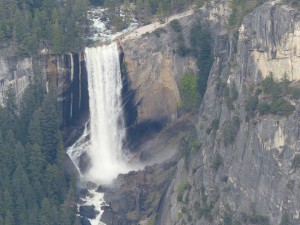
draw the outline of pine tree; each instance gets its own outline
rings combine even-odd
[[[17,214],[16,224],[24,224],[25,221],[23,220],[26,218],[20,218],[21,214],[27,211],[26,208],[26,204],[24,199],[22,195],[22,192],[17,192],[19,193],[16,193],[15,201],[15,205],[14,212],[16,216]]]
[[[36,109],[36,101],[34,93],[32,88],[27,88],[24,93],[22,97],[22,100],[20,106],[20,122],[22,123],[24,130],[24,132],[27,131],[29,124],[32,119],[34,112]]]
[[[46,161],[43,154],[42,154],[40,146],[38,144],[34,144],[30,153],[28,170],[32,181],[36,180],[40,182],[43,179],[46,162]]]
[[[141,20],[143,13],[143,4],[142,0],[137,0],[136,2],[135,11],[136,16],[137,15],[138,21],[140,24]]]
[[[144,10],[144,23],[146,23],[146,24],[151,22],[151,19],[152,15],[150,3],[148,1],[144,1],[144,8],[143,6]]]
[[[45,185],[47,196],[60,202],[64,199],[66,192],[66,181],[64,177],[63,171],[59,169],[57,165],[55,164],[51,165],[48,165],[48,167],[46,170],[45,177],[46,175]]]
[[[16,141],[12,130],[8,130],[7,133],[7,135],[5,137],[5,143],[3,147],[4,148],[2,157],[4,158],[3,163],[6,167],[7,168],[9,173],[11,174],[14,170],[16,167],[16,159],[17,153],[16,155],[15,149]]]
[[[5,207],[6,211],[8,211],[12,212],[14,208],[13,207],[13,199],[11,193],[6,189],[3,194],[3,200],[5,203]]]
[[[36,110],[32,119],[29,125],[28,132],[28,137],[29,143],[33,144],[32,145],[36,143],[37,144],[40,146],[43,144],[43,140],[41,124],[41,110],[39,109],[40,110]]]
[[[48,162],[53,163],[56,159],[57,155],[58,139],[58,132],[59,134],[58,127],[59,129],[58,120],[58,116],[57,111],[55,94],[51,93],[46,96],[43,103],[41,107],[41,113],[40,122],[42,134],[42,145],[41,145],[43,153],[44,153]]]
[[[288,89],[290,82],[289,78],[286,72],[283,74],[283,76],[280,82],[282,83],[282,89],[284,94],[287,94],[288,90]]]
[[[11,210],[7,210],[6,212],[4,225],[14,225],[15,223],[14,222],[13,215]]]
[[[37,225],[41,224],[39,222],[39,216],[37,215],[41,215],[39,213],[39,208],[37,204],[35,203],[34,202],[28,211],[28,212],[27,218],[28,224],[33,225]]]
[[[163,20],[165,16],[165,12],[164,11],[162,2],[160,2],[157,9],[157,15],[160,21],[164,21]]]
[[[127,27],[128,26],[130,22],[132,14],[131,4],[129,0],[125,0],[123,4],[124,5],[124,9],[125,19],[124,17],[125,21]]]
[[[42,38],[42,34],[41,13],[39,9],[37,9],[34,11],[34,15],[32,25],[32,29],[31,27],[32,33],[33,44],[32,48],[34,52],[35,51],[39,48],[39,42],[40,42]]]
[[[17,120],[17,111],[16,96],[15,89],[11,86],[13,85],[9,85],[7,90],[6,90],[4,99],[5,109],[5,114],[7,121],[6,123],[7,129],[15,128],[16,126],[15,127]]]
[[[56,23],[52,24],[52,50],[54,54],[58,54],[63,52],[64,48],[63,47],[63,34],[62,29],[59,24],[58,22],[54,22]]]
[[[1,215],[0,213],[0,224],[4,224],[4,220],[2,216]]]

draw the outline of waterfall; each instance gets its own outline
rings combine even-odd
[[[99,185],[110,184],[115,177],[120,173],[125,173],[134,168],[132,164],[129,168],[126,162],[126,152],[123,148],[123,144],[125,139],[126,134],[122,103],[122,83],[118,47],[116,43],[112,43],[109,45],[85,49],[86,66],[88,75],[88,86],[90,114],[90,119],[85,128],[83,134],[72,146],[67,149],[68,154],[78,170],[80,177],[80,183],[85,184],[89,181]],[[105,204],[103,198],[103,193],[96,192],[97,189],[89,190],[89,194],[84,198],[81,205],[94,205],[96,210],[100,212],[95,219],[89,219],[92,225],[104,224],[99,222],[102,212],[101,206]],[[88,169],[84,172],[80,170],[80,160],[84,153],[88,155],[90,159]],[[139,166],[134,165],[136,170]]]
[[[66,150],[78,170],[82,181],[91,181],[97,184],[109,184],[120,173],[124,173],[129,171],[125,158],[127,151],[123,150],[123,145],[126,135],[122,103],[122,81],[120,67],[118,48],[117,44],[113,42],[109,45],[85,49],[86,65],[88,76],[88,84],[90,115],[90,129],[86,126],[83,135],[71,146]],[[80,169],[80,159],[83,154],[87,154],[90,159],[88,170],[82,173]]]
[[[91,139],[88,153],[91,158],[91,167],[87,175],[88,179],[96,183],[108,183],[121,172],[126,172],[127,168],[124,162],[122,149],[125,136],[125,131],[123,113],[121,91],[122,93],[122,84],[118,48],[116,42],[109,45],[92,48],[86,48],[85,52],[88,77],[88,83],[90,110],[90,139]]]

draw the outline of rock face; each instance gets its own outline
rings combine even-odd
[[[89,218],[92,219],[96,218],[95,206],[93,205],[91,206],[80,206],[79,211],[80,215],[83,217]]]
[[[164,195],[171,181],[176,169],[176,156],[171,160],[161,165],[155,165],[150,167],[146,167],[144,171],[132,172],[125,175],[119,175],[114,184],[112,189],[108,190],[105,194],[104,199],[109,206],[104,208],[104,212],[101,219],[105,224],[110,225],[137,224],[141,219],[150,218],[156,214],[158,209],[157,207]]]
[[[88,99],[87,78],[84,59],[83,55],[80,53],[72,53],[74,54],[56,55],[41,55],[29,57],[15,56],[0,56],[0,103],[3,104],[3,97],[9,85],[10,85],[15,89],[17,97],[17,101],[20,102],[24,91],[30,82],[30,81],[33,76],[33,69],[39,75],[43,77],[46,91],[51,87],[57,88],[60,113],[62,126],[64,127],[75,124],[82,114],[88,111]]]
[[[299,80],[300,78],[300,17],[296,10],[293,9],[286,6],[279,7],[274,3],[272,3],[256,9],[249,15],[240,28],[240,44],[242,49],[246,44],[250,54],[249,61],[252,60],[260,74],[265,78],[271,71],[275,77],[280,78],[285,72],[289,75],[291,80]]]
[[[13,87],[16,93],[17,104],[20,105],[24,91],[28,86],[33,78],[34,73],[38,76],[42,77],[44,82],[45,90],[49,92],[50,88],[55,88],[58,98],[57,98],[61,130],[63,130],[65,146],[69,146],[81,136],[89,112],[87,75],[86,71],[84,58],[82,53],[76,53],[60,55],[36,55],[31,57],[8,55],[3,53],[0,57],[0,104],[3,105],[3,100],[5,93],[9,86]],[[77,172],[69,157],[66,154],[64,161],[64,171],[69,174],[76,174]],[[82,157],[81,163],[85,168],[89,159],[86,157]]]
[[[274,1],[263,4],[246,16],[237,34],[229,33],[224,23],[229,14],[227,1],[223,0],[185,20],[180,20],[186,29],[184,33],[188,33],[190,23],[196,20],[206,20],[210,21],[213,34],[215,59],[210,74],[207,89],[200,107],[195,127],[197,131],[197,141],[202,144],[199,151],[189,150],[187,159],[183,156],[176,164],[176,171],[168,188],[160,198],[159,204],[152,201],[149,207],[156,210],[156,216],[137,213],[136,193],[128,191],[137,188],[130,177],[135,177],[142,172],[125,175],[127,182],[121,177],[117,178],[120,183],[113,192],[105,195],[111,207],[104,215],[107,224],[121,224],[123,220],[135,225],[137,220],[142,224],[153,223],[157,225],[192,224],[202,225],[213,224],[266,224],[279,225],[283,215],[287,214],[292,224],[300,224],[299,211],[300,174],[297,165],[300,153],[299,138],[299,129],[300,101],[290,101],[296,108],[293,114],[289,116],[266,115],[249,118],[245,110],[245,101],[250,95],[252,87],[257,86],[259,82],[271,72],[280,80],[285,72],[291,80],[300,80],[299,61],[299,16],[295,10]],[[167,29],[167,33],[163,33],[159,39],[153,34],[147,35],[140,39],[126,41],[123,45],[124,54],[131,88],[136,90],[135,101],[138,107],[138,122],[163,118],[176,118],[177,105],[180,100],[176,83],[185,71],[196,71],[192,57],[180,58],[173,53],[174,43],[172,31]],[[225,144],[226,125],[237,118],[241,121],[231,144]],[[226,105],[225,89],[230,88],[235,84],[238,95],[233,102],[233,108]],[[211,133],[212,121],[218,121],[218,127]],[[152,191],[145,189],[148,197]],[[163,98],[168,96],[168,101]],[[153,185],[158,181],[153,180]]]
[[[7,57],[2,56],[1,58],[0,56],[0,90],[1,88],[0,95],[0,101],[2,105],[3,103],[3,99],[5,91],[7,90],[8,84],[10,84],[15,88],[18,102],[19,102],[22,95],[25,89],[29,83],[30,77],[31,75],[32,77],[32,62],[31,58],[27,58]]]
[[[166,32],[161,32],[159,37],[153,34],[146,35],[140,39],[128,40],[123,43],[122,46],[124,54],[124,60],[128,75],[129,87],[135,91],[135,97],[134,101],[138,112],[136,123],[141,123],[148,121],[175,120],[178,116],[178,108],[180,101],[179,90],[178,92],[177,82],[185,72],[195,72],[197,69],[195,64],[195,60],[191,57],[182,57],[175,53],[176,47],[177,47],[176,40],[177,36],[176,32],[172,31],[170,27],[167,26],[164,28]],[[188,32],[189,26],[187,25],[184,29],[183,33]],[[189,22],[188,18],[184,18],[184,23],[189,25]]]
[[[188,170],[180,166],[184,159],[179,162],[175,178],[170,187],[156,223],[165,225],[176,224],[195,224],[199,225],[212,224],[231,224],[238,221],[242,224],[279,224],[284,213],[286,212],[292,224],[299,224],[299,203],[298,199],[300,175],[294,164],[296,159],[300,152],[299,143],[299,101],[291,102],[297,107],[292,115],[285,117],[272,115],[262,116],[249,120],[245,111],[244,103],[250,94],[251,87],[255,86],[271,71],[277,79],[281,79],[285,71],[291,80],[299,80],[298,61],[298,49],[300,45],[298,39],[299,19],[296,12],[287,7],[270,2],[257,8],[245,18],[240,30],[236,50],[233,39],[229,36],[228,43],[229,49],[219,48],[220,35],[216,35],[215,56],[215,61],[211,71],[207,90],[199,110],[198,121],[196,128],[198,132],[198,140],[202,142],[201,150],[197,153],[191,153]],[[226,123],[236,116],[240,121],[240,126],[232,144],[226,145],[224,141]],[[224,96],[224,87],[230,87],[234,82],[238,92],[238,97],[234,102],[233,110],[227,106]],[[178,201],[177,197],[180,193],[180,186],[183,182],[191,185],[191,189],[184,188],[183,196],[187,196],[188,202]],[[219,120],[219,125],[216,132],[206,132],[212,125],[213,120]]]

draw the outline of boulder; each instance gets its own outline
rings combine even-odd
[[[82,217],[81,220],[81,224],[84,225],[91,225],[90,221],[86,218],[84,217]]]
[[[100,187],[99,185],[96,191],[96,192],[101,193],[103,193],[107,191],[108,189],[109,191],[109,187],[103,186],[105,185],[100,185]]]
[[[87,184],[87,189],[89,190],[93,190],[97,188],[97,185],[94,183],[89,181]]]
[[[88,190],[86,189],[80,189],[79,193],[79,197],[82,197],[83,198],[87,196],[88,194]]]
[[[86,217],[90,219],[92,219],[96,218],[95,206],[94,205],[88,206],[89,205],[85,206],[80,206],[79,210],[80,214],[82,217]]]

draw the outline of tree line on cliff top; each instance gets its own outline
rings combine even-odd
[[[51,49],[51,53],[59,53],[71,51],[76,51],[84,45],[83,39],[84,41],[88,0],[68,0],[64,1],[46,0],[32,0],[28,1],[20,0],[0,0],[0,48],[11,46],[15,46],[20,54],[30,54],[35,52],[40,49]]]

